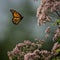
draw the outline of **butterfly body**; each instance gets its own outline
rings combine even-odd
[[[21,23],[21,21],[23,18],[21,14],[16,11],[17,10],[10,9],[11,12],[13,16],[12,21],[16,26],[20,21]]]

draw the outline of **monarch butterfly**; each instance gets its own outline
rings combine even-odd
[[[21,22],[21,21],[23,18],[21,14],[15,10],[14,9],[10,9],[11,12],[13,16],[12,21],[16,26],[19,22]]]

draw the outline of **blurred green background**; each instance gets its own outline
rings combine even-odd
[[[25,40],[29,40],[34,41],[35,38],[36,40],[36,38],[45,40],[46,42],[44,46],[44,49],[50,50],[52,47],[53,43],[52,39],[54,30],[56,29],[56,27],[51,25],[50,23],[46,23],[46,25],[40,26],[37,25],[37,21],[36,14],[37,9],[40,4],[40,0],[35,1],[33,0],[0,0],[0,60],[8,60],[7,51],[11,51],[15,46],[16,44]],[[23,18],[24,17],[22,21],[20,21],[22,22],[17,25],[14,25],[12,22],[12,15],[10,11],[10,9],[14,9],[22,14]],[[49,38],[45,38],[45,32],[44,32],[47,26],[49,26],[53,29],[51,29],[52,33],[51,31]],[[53,20],[55,20],[54,17]]]

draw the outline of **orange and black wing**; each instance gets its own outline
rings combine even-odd
[[[11,12],[13,16],[12,21],[13,23],[17,25],[20,21],[21,23],[22,18],[23,19],[22,15],[15,10],[14,9],[10,9]]]

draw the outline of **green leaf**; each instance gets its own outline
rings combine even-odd
[[[60,38],[59,39],[58,37],[57,42],[60,43]]]
[[[56,60],[56,58],[51,59],[54,60]]]
[[[57,24],[56,23],[52,23],[52,26],[56,26]]]
[[[56,22],[59,22],[60,24],[60,19],[58,20],[54,21]]]
[[[53,24],[52,22],[52,26],[56,26],[58,22],[59,26],[60,24],[60,19],[58,20],[56,20]]]
[[[60,49],[57,49],[56,52],[59,53],[60,51]]]

